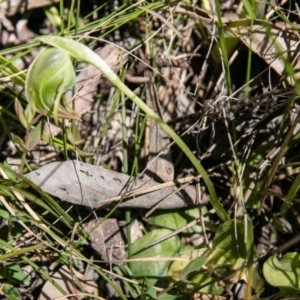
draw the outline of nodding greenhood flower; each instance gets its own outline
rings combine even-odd
[[[73,87],[75,83],[76,76],[70,55],[67,51],[57,48],[48,48],[39,53],[38,55],[30,66],[26,79],[25,87],[25,91],[28,103],[31,105],[36,112],[50,116],[53,116],[56,121],[59,118],[80,119],[76,113],[69,110],[61,105],[61,99],[65,92]]]

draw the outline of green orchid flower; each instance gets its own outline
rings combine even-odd
[[[63,97],[67,90],[71,89],[75,84],[76,75],[71,58],[67,51],[57,48],[48,48],[39,53],[39,54],[35,59],[30,67],[26,78],[25,91],[28,103],[37,112],[49,116],[53,116],[57,124],[58,118],[80,119],[78,115],[67,107],[63,107],[61,103]]]

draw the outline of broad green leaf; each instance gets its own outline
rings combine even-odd
[[[176,256],[179,252],[181,245],[180,240],[178,236],[174,236],[169,238],[150,247],[148,245],[171,233],[172,231],[165,229],[156,229],[146,234],[132,245],[132,252],[134,254],[130,257],[133,259],[140,258],[156,258],[157,260],[152,261],[130,262],[130,268],[134,277],[137,278],[141,278],[145,277],[154,279],[154,281],[167,276],[168,267],[170,263],[169,261],[160,261],[159,258],[168,257],[172,257]]]
[[[4,284],[3,289],[2,287],[3,291],[7,297],[11,300],[16,300],[20,299],[21,295],[18,289],[12,285],[10,284]]]
[[[153,284],[152,286],[151,284],[147,286],[147,288],[146,295],[151,297],[149,298],[151,299],[157,299],[157,291],[154,289]]]
[[[279,260],[275,255],[271,257],[264,263],[263,268],[263,273],[266,280],[271,286],[277,287],[283,290],[286,289],[295,289],[300,290],[300,254],[295,252],[291,253],[287,253]]]
[[[1,271],[1,276],[11,281],[19,284],[23,283],[29,279],[29,276],[23,272],[18,264],[12,262],[4,265],[2,270]]]
[[[263,278],[262,277],[261,272],[261,268],[258,263],[255,263],[253,269],[252,282],[252,286],[253,288],[256,292],[257,297],[260,297],[260,294],[264,291],[265,287],[265,282]]]
[[[236,259],[240,258],[244,258],[244,259],[248,258],[251,253],[246,250],[249,248],[245,242],[245,231],[244,222],[237,220],[230,220],[220,225],[216,233],[215,237],[213,241],[213,248],[221,249],[229,253]]]
[[[253,261],[254,255],[254,233],[252,220],[251,218],[247,216],[247,220],[243,222],[243,224],[244,226],[246,221],[247,223],[246,228],[244,228],[244,235],[246,234],[246,236],[244,236],[244,242],[246,245],[245,244],[246,250],[246,254],[248,262],[251,261]]]
[[[152,216],[148,219],[148,223],[152,225],[170,229],[175,230],[179,229],[186,225],[190,222],[200,217],[199,208],[195,207],[197,208],[183,209],[181,210],[161,211]],[[196,233],[194,232],[201,233],[203,228],[199,225],[195,225],[183,231],[183,232]],[[207,211],[207,207],[202,207],[202,214],[205,214]],[[209,221],[208,217],[204,217],[204,221]]]
[[[56,36],[41,36],[35,40],[48,44],[66,51],[77,60],[87,62],[95,66],[119,89],[143,111],[161,127],[177,144],[187,156],[200,174],[201,174],[210,194],[210,200],[220,219],[223,221],[229,220],[229,217],[226,211],[220,203],[217,197],[215,190],[209,177],[205,170],[192,152],[178,135],[155,113],[121,81],[119,78],[107,64],[104,60],[93,51],[84,45],[76,41]]]
[[[0,218],[7,220],[11,219],[10,218],[10,215],[6,210],[0,209]],[[0,246],[1,248],[1,244]]]
[[[181,261],[176,261],[171,264],[168,274],[172,283],[179,283],[175,286],[181,291],[187,292],[196,291],[203,293],[216,294],[222,294],[223,289],[214,278],[230,271],[234,263],[234,258],[228,252],[218,249],[212,249],[202,248],[183,255],[180,257],[187,259],[187,262]],[[184,278],[181,276],[190,268],[191,272]],[[232,277],[235,273],[233,269]],[[196,261],[195,265],[191,262]],[[191,263],[187,263],[189,259]],[[197,263],[199,268],[196,267]]]
[[[207,259],[207,257],[205,256],[200,256],[193,260],[185,267],[181,273],[181,277],[182,279],[185,278],[192,273],[200,270],[202,266],[205,262]]]
[[[213,241],[213,248],[221,249],[236,259],[233,269],[237,271],[235,276],[232,280],[239,281],[237,280],[244,279],[248,283],[248,287],[246,291],[246,295],[250,297],[251,289],[250,287],[253,286],[253,257],[254,253],[253,246],[253,231],[251,218],[243,222],[238,220],[230,220],[219,226],[215,237]]]

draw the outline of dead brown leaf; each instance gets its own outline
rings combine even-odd
[[[163,184],[159,184],[152,180],[144,180],[138,179],[130,183],[130,176],[85,163],[74,161],[65,161],[52,163],[42,167],[35,171],[28,173],[27,177],[44,191],[65,201],[79,205],[96,208],[114,203],[123,199],[119,207],[137,207],[150,208],[162,201],[159,208],[168,209],[193,206],[197,204],[195,185],[184,185],[193,183],[194,177],[185,178]],[[208,198],[207,193],[202,192],[202,203],[208,203]],[[181,190],[177,188],[181,186]]]

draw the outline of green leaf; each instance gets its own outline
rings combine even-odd
[[[207,257],[205,256],[200,256],[193,260],[185,267],[181,273],[181,280],[189,275],[194,272],[199,271],[207,259]]]
[[[165,236],[173,232],[166,229],[156,229],[146,234],[132,245],[132,259],[141,258],[156,258],[157,260],[150,261],[132,262],[130,264],[130,268],[132,273],[135,278],[141,278],[145,277],[154,279],[154,281],[162,278],[167,276],[168,267],[171,261],[160,261],[159,258],[176,256],[179,252],[181,244],[178,236],[174,236],[169,238],[150,247],[147,246],[151,243],[151,244]]]
[[[245,243],[245,231],[244,222],[237,220],[230,220],[219,226],[213,241],[213,248],[221,249],[231,254],[235,259],[242,258],[246,259],[251,255],[250,250],[248,243],[249,242]]]
[[[12,282],[19,284],[24,283],[27,279],[28,281],[28,275],[23,272],[20,267],[20,266],[15,263],[11,262],[4,265],[1,271],[1,276]]]
[[[280,212],[281,216],[285,216],[286,213],[288,209],[288,204],[292,203],[300,187],[300,173],[298,173],[291,186],[286,196],[286,201],[288,202],[283,204]]]
[[[253,268],[252,285],[253,288],[256,292],[258,299],[259,299],[261,292],[262,294],[265,288],[265,282],[262,277],[261,272],[261,268],[258,263],[255,263]]]
[[[0,218],[7,220],[11,219],[10,218],[10,215],[6,210],[0,209]]]
[[[146,295],[151,297],[149,298],[151,299],[157,299],[157,292],[154,288],[153,285],[151,285],[147,286],[147,288]]]
[[[12,141],[14,144],[19,146],[22,152],[27,153],[29,150],[23,141],[20,137],[16,135],[12,135]]]
[[[45,14],[47,18],[50,22],[53,27],[58,28],[61,26],[62,19],[61,18],[59,14],[59,12],[57,8],[53,5],[51,6],[46,6],[44,9]]]
[[[28,103],[28,104],[25,110],[24,115],[28,124],[32,122],[34,118],[35,114],[35,110],[33,106]]]
[[[25,116],[23,107],[22,106],[19,100],[16,97],[14,104],[16,113],[22,125],[26,128],[28,127],[28,122]]]
[[[43,121],[40,121],[36,127],[34,129],[30,130],[28,134],[25,139],[25,144],[29,150],[31,150],[40,142],[43,131],[44,125]]]
[[[180,257],[192,261],[189,263],[182,261],[176,261],[171,264],[168,273],[171,282],[177,283],[176,287],[181,291],[187,292],[196,291],[203,293],[216,294],[220,294],[223,292],[223,288],[214,280],[215,276],[220,276],[227,271],[234,263],[234,259],[231,254],[220,249],[213,249],[201,248],[185,254]],[[182,277],[186,270],[194,271],[186,275],[186,279]],[[234,269],[232,276],[235,275]],[[193,260],[195,260],[195,264],[194,266]],[[190,265],[190,267],[186,266]]]
[[[15,286],[9,284],[5,284],[3,288],[3,291],[7,297],[11,300],[16,300],[20,299],[21,295],[18,289],[14,287]]]
[[[175,230],[179,229],[186,225],[190,222],[200,217],[200,213],[199,208],[195,207],[197,208],[184,209],[173,211],[175,210],[165,211],[161,211],[152,216],[148,219],[148,223],[152,225],[170,229]],[[194,232],[201,233],[203,228],[199,225],[195,225],[185,230],[182,232],[196,233]],[[202,214],[205,214],[207,211],[207,207],[202,207]],[[208,217],[204,217],[204,221],[209,221]]]
[[[255,17],[255,12],[254,12],[255,10],[251,2],[248,1],[250,0],[242,0],[243,3],[246,11],[247,13],[250,17],[250,18],[254,19]]]
[[[21,180],[17,177],[19,176],[12,170],[11,165],[9,165],[5,160],[3,164],[0,164],[0,167],[4,169],[3,170],[11,183],[17,183]]]
[[[300,290],[300,254],[295,252],[291,253],[286,253],[280,260],[275,256],[270,257],[263,265],[263,273],[266,280],[271,286],[277,287],[283,290],[286,289],[293,289]]]

